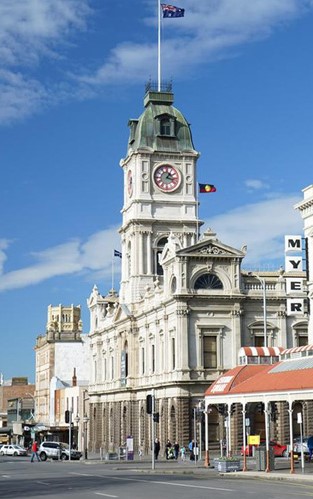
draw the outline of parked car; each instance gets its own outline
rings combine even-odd
[[[301,454],[301,439],[302,438],[298,437],[294,439],[293,444],[293,449],[294,453]],[[303,453],[305,454],[309,454],[309,451],[307,443],[308,443],[308,439],[309,437],[304,436],[302,439],[302,443]]]
[[[271,440],[269,443],[270,447],[273,449],[274,453],[274,457],[281,457],[288,456],[287,447],[287,446]],[[253,447],[257,447],[259,446],[254,446],[250,444],[246,446],[246,449],[245,454],[248,456],[252,456],[253,452]],[[266,443],[265,440],[261,440],[260,445],[260,447],[265,447]],[[243,446],[241,449],[241,456],[242,454],[243,456],[244,452]]]
[[[68,460],[70,455],[69,448],[68,444],[64,443],[56,442],[46,441],[40,444],[39,451],[40,460],[44,461],[48,458],[55,459]],[[71,460],[79,460],[83,454],[77,450],[71,449]]]
[[[0,455],[22,456],[27,456],[27,450],[24,448],[18,445],[4,444],[0,449]]]

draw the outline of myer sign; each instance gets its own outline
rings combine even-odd
[[[302,253],[303,249],[302,244],[302,236],[298,235],[285,235],[285,269],[286,273],[294,271],[303,271],[303,262]],[[303,278],[286,277],[286,291],[287,295],[293,295],[287,298],[287,315],[292,315],[303,314],[304,310],[304,299],[295,297],[299,293],[303,293]],[[295,253],[291,257],[290,253]]]

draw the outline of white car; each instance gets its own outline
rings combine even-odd
[[[302,438],[298,437],[294,439],[294,447],[293,449],[295,453],[300,454],[301,454],[301,439]],[[308,443],[308,439],[309,437],[304,436],[302,439],[302,443],[303,453],[305,454],[309,454]]]
[[[0,455],[22,456],[27,456],[27,452],[26,449],[18,445],[4,444],[0,449]]]

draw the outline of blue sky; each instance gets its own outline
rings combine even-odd
[[[123,180],[119,160],[126,155],[129,118],[138,118],[143,109],[144,84],[157,76],[157,0],[151,0],[39,0],[2,0],[0,4],[0,158],[1,164],[0,205],[0,311],[1,345],[0,370],[5,377],[26,375],[34,382],[34,348],[36,337],[45,332],[48,304],[81,305],[85,333],[89,331],[89,315],[86,302],[95,282],[103,295],[111,288],[112,248],[120,249],[117,230],[121,223]],[[275,269],[284,264],[284,235],[302,233],[302,220],[292,206],[302,199],[302,189],[312,183],[313,0],[181,0],[173,4],[186,9],[183,19],[165,19],[162,25],[162,77],[173,80],[175,103],[191,124],[195,148],[202,153],[198,163],[198,182],[215,183],[218,192],[200,197],[200,216],[222,241],[238,248],[248,245],[245,268]],[[118,287],[117,268],[114,287]]]

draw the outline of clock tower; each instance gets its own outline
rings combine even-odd
[[[120,230],[122,247],[122,268],[120,298],[121,302],[130,305],[140,300],[144,294],[146,289],[157,284],[162,286],[163,270],[158,259],[170,234],[174,234],[183,247],[192,246],[197,240],[199,225],[198,217],[196,171],[196,165],[199,154],[194,148],[189,124],[180,111],[173,106],[173,95],[171,86],[158,91],[148,84],[144,101],[144,111],[140,117],[129,121],[130,133],[126,158],[119,162],[124,171],[124,191],[123,222]]]

